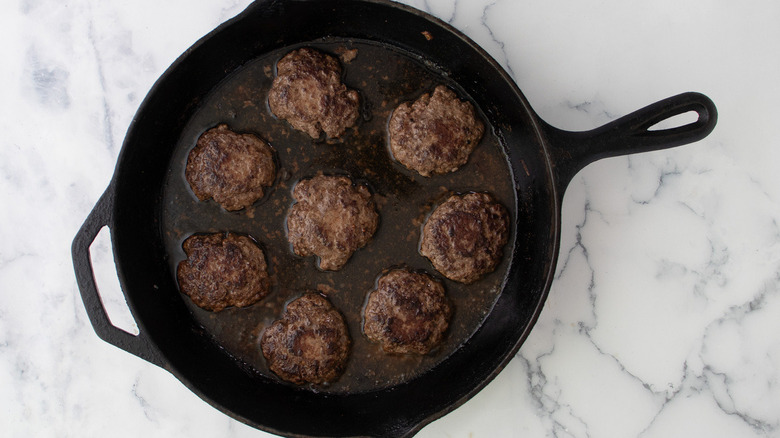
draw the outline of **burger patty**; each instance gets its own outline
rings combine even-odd
[[[196,145],[189,154],[185,172],[186,179],[195,194],[201,201],[212,198],[226,210],[233,211],[248,207],[263,196],[265,187],[272,186],[276,175],[276,168],[273,157],[274,150],[261,139],[251,134],[239,134],[232,131],[224,123],[201,134]]]
[[[310,48],[302,48],[286,54],[277,64],[277,74],[269,92],[269,106],[274,115],[287,121],[294,128],[304,132],[313,138],[319,138],[323,130],[329,138],[340,137],[347,128],[354,125],[359,115],[359,96],[357,91],[349,89],[341,81],[342,69],[337,59]]]
[[[264,331],[261,341],[261,348],[270,370],[284,380],[297,384],[311,383],[318,384],[332,382],[338,379],[344,370],[350,353],[351,343],[347,327],[342,316],[326,298],[316,293],[307,293],[288,304],[282,316]]]
[[[424,94],[412,103],[404,102],[393,111],[388,126],[389,143],[393,155],[400,163],[424,176],[453,172],[468,161],[469,156],[484,134],[484,124],[479,120],[471,103],[459,100],[456,94],[446,86],[440,85],[435,88],[433,94]]]
[[[376,290],[370,292],[364,311],[363,330],[368,339],[381,344],[384,351],[391,353],[410,353],[427,354],[441,342],[447,329],[452,312],[449,301],[446,297],[443,285],[426,274],[413,272],[401,269],[394,269],[379,277]]]
[[[177,277],[181,292],[189,296],[192,301],[201,308],[218,312],[229,306],[244,307],[255,303],[265,297],[270,292],[270,282],[264,253],[250,237],[228,233],[223,233],[203,235],[192,235],[184,241],[183,246],[187,259],[180,262],[177,269]]]
[[[377,229],[379,217],[370,193],[365,185],[355,186],[349,178],[342,176],[328,176],[320,175],[307,180],[302,180],[295,186],[293,193],[296,203],[292,206],[287,219],[288,238],[296,255],[305,256],[315,255],[319,257],[319,268],[325,270],[338,270],[342,268],[354,252],[367,244]]]
[[[436,269],[447,278],[467,284],[474,282],[485,274],[493,271],[501,260],[503,247],[508,239],[509,216],[505,208],[488,194],[482,193],[471,193],[462,196],[454,195],[434,210],[425,223],[422,233],[420,249],[421,254],[428,258]]]

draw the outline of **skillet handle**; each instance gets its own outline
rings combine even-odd
[[[72,244],[72,257],[77,280],[83,302],[93,328],[99,337],[109,343],[156,365],[165,367],[160,355],[139,326],[140,334],[135,336],[113,325],[110,320],[102,303],[96,283],[90,258],[90,246],[104,226],[108,226],[112,223],[113,201],[113,184],[109,186],[91,212],[78,232]]]
[[[551,146],[551,154],[556,176],[556,182],[561,198],[566,187],[577,172],[592,162],[604,158],[663,149],[698,141],[707,136],[715,127],[717,120],[717,111],[713,102],[705,95],[689,91],[657,102],[591,131],[577,132],[564,131],[542,122],[544,130]],[[658,123],[688,112],[696,112],[699,118],[694,122],[671,128],[655,130],[649,129]]]

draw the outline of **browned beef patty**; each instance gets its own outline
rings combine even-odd
[[[261,139],[251,134],[240,134],[232,131],[224,123],[201,134],[189,155],[185,171],[186,178],[194,193],[201,201],[212,198],[225,209],[231,211],[239,210],[247,207],[263,196],[264,188],[273,185],[276,173],[276,168],[273,157],[274,150]]]
[[[285,120],[296,129],[304,132],[313,138],[319,138],[322,131],[330,138],[340,137],[347,128],[354,125],[359,115],[359,96],[357,91],[349,89],[342,83],[341,75],[342,71],[338,59],[310,48],[302,48],[286,54],[277,64],[277,75],[269,92],[269,106],[274,115]]]
[[[423,228],[420,249],[421,254],[428,258],[439,272],[448,278],[467,284],[475,281],[485,274],[493,271],[502,258],[502,250],[508,239],[509,216],[505,208],[488,194],[482,193],[471,193],[462,196],[454,195],[434,210],[427,220]]]
[[[349,178],[342,176],[319,176],[298,182],[293,191],[293,196],[297,202],[292,206],[287,219],[288,237],[295,253],[300,256],[315,255],[319,257],[319,268],[325,270],[340,270],[355,251],[367,244],[377,229],[379,217],[370,193],[365,185],[354,185]]]
[[[384,351],[391,353],[411,353],[426,354],[440,344],[448,327],[452,309],[445,293],[443,285],[426,274],[413,272],[401,269],[394,269],[379,277],[376,290],[370,293],[364,310],[363,331],[370,340],[381,344]]]
[[[396,160],[408,168],[416,171],[425,176],[453,172],[468,161],[469,156],[484,134],[484,125],[476,115],[471,103],[459,100],[456,94],[445,86],[441,85],[435,88],[433,94],[424,94],[412,103],[406,102],[398,106],[392,113],[388,127],[388,132],[391,150]]]
[[[349,356],[351,345],[347,327],[342,316],[327,299],[317,293],[308,293],[288,304],[282,317],[264,331],[261,341],[261,348],[270,370],[286,381],[298,384],[309,383],[318,384],[332,382],[338,379],[344,370]]]
[[[189,296],[195,304],[206,310],[219,311],[230,306],[242,307],[251,305],[265,297],[270,292],[270,281],[263,252],[251,238],[229,233],[219,234],[193,235],[184,241],[183,248],[188,258],[180,262],[177,269],[177,276],[181,292]]]

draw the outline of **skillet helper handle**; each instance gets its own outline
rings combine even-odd
[[[713,102],[705,95],[693,92],[687,92],[657,102],[593,130],[581,132],[564,131],[543,123],[550,145],[560,196],[576,173],[591,162],[604,158],[663,149],[690,143],[703,139],[714,129],[717,121],[717,111]],[[699,116],[696,121],[680,126],[664,129],[649,129],[658,123],[689,112],[694,112]]]
[[[82,299],[91,323],[96,333],[100,338],[109,343],[156,365],[163,367],[163,363],[156,349],[147,338],[139,327],[140,333],[136,336],[116,327],[112,324],[104,307],[97,287],[90,258],[90,247],[102,228],[111,224],[113,205],[113,190],[111,184],[101,197],[78,232],[72,244],[72,255],[75,272]]]

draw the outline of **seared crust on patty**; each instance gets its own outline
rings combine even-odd
[[[188,158],[185,173],[186,178],[195,195],[202,201],[212,198],[226,210],[233,211],[248,207],[264,195],[264,187],[272,186],[276,175],[276,166],[273,159],[274,149],[261,139],[251,134],[240,134],[232,131],[224,123],[201,134]]]
[[[263,252],[251,238],[230,233],[223,233],[204,235],[192,235],[184,241],[183,246],[187,259],[180,262],[177,269],[177,278],[181,292],[189,296],[196,305],[207,310],[220,311],[229,306],[242,307],[251,305],[265,297],[270,292],[270,281]]]
[[[351,347],[351,342],[346,325],[342,316],[327,299],[317,293],[308,293],[288,304],[282,317],[264,331],[261,341],[261,349],[270,369],[282,379],[297,384],[309,383],[320,384],[336,381],[344,371]]]
[[[364,311],[363,324],[363,331],[370,340],[381,344],[384,351],[391,353],[409,353],[426,354],[440,344],[448,327],[452,309],[442,284],[426,274],[413,272],[402,269],[394,269],[379,277],[376,290],[370,292]]]
[[[356,250],[366,245],[377,229],[379,217],[370,193],[365,185],[354,185],[349,178],[342,176],[328,176],[320,175],[307,180],[302,180],[294,187],[293,194],[296,202],[292,207],[287,219],[288,237],[295,253],[300,256],[315,255],[319,257],[319,268],[325,270],[340,270]]]
[[[468,161],[469,156],[482,138],[484,131],[484,124],[479,120],[471,103],[460,100],[454,92],[441,84],[431,94],[425,93],[412,103],[404,102],[393,111],[388,126],[390,147],[395,159],[408,168],[416,171],[424,176],[453,172]]]
[[[285,120],[296,129],[304,132],[313,138],[319,138],[322,131],[330,138],[340,137],[347,128],[354,125],[359,115],[359,96],[357,91],[349,89],[342,83],[341,76],[342,71],[338,59],[310,48],[302,48],[286,54],[277,64],[277,75],[269,92],[269,106],[274,115]]]
[[[487,193],[470,193],[465,195],[454,195],[436,208],[426,221],[422,233],[420,249],[421,254],[428,258],[436,269],[447,278],[467,284],[475,281],[496,268],[502,257],[502,250],[508,239],[509,216],[505,208]]]

